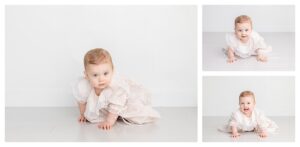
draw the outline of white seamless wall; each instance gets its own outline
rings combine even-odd
[[[249,15],[252,19],[253,23],[253,27],[256,31],[261,32],[295,32],[295,10],[294,6],[290,5],[277,5],[279,6],[273,5],[274,6],[266,5],[234,5],[204,5],[202,13],[203,19],[202,24],[203,22],[203,32],[230,32],[234,30],[234,20],[237,16],[242,15]]]
[[[82,62],[85,52],[92,48],[101,47],[109,50],[112,55],[116,69],[119,73],[128,77],[142,84],[152,92],[153,106],[197,106],[197,7],[192,5],[182,6],[15,6],[6,6],[6,57],[5,61],[6,67],[6,106],[75,106],[75,101],[72,97],[70,84],[78,77],[83,75],[83,66]]]
[[[256,107],[263,111],[266,115],[271,116],[295,116],[295,77],[279,76],[252,76],[224,77],[207,76],[203,78],[203,116],[230,116],[232,112],[238,109],[239,105],[239,95],[242,91],[246,90],[250,90],[254,92],[256,99]]]

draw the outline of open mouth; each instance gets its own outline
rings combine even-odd
[[[249,111],[251,109],[247,108],[244,108],[244,111]]]

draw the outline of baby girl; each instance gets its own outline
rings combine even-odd
[[[272,50],[271,46],[266,45],[266,44],[263,38],[258,33],[254,31],[252,25],[252,21],[250,17],[245,15],[240,15],[242,16],[238,16],[235,20],[235,32],[226,34],[226,42],[227,46],[225,49],[228,58],[227,63],[232,63],[237,60],[236,56],[240,58],[247,58],[251,56],[256,56],[257,61],[265,62],[268,60],[267,57],[266,53],[270,52]]]
[[[240,94],[239,99],[239,109],[232,113],[231,117],[228,122],[229,123],[218,130],[225,132],[230,132],[232,137],[236,138],[240,136],[240,132],[254,131],[258,133],[260,137],[264,138],[268,136],[269,133],[274,133],[278,128],[278,127],[275,122],[274,122],[266,117],[262,112],[255,108],[256,103],[254,93],[250,91],[244,91]]]
[[[105,130],[109,130],[115,123],[118,117],[126,123],[137,124],[141,124],[153,122],[160,117],[159,113],[152,109],[150,102],[150,97],[144,88],[140,85],[128,79],[118,76],[115,72],[111,56],[108,51],[100,48],[96,48],[87,52],[84,58],[85,77],[79,79],[73,88],[73,93],[78,103],[80,111],[79,122],[84,122],[87,120],[92,123],[98,123],[98,127]]]

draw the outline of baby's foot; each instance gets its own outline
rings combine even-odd
[[[267,56],[263,55],[257,55],[257,61],[263,62],[267,62],[268,60]]]

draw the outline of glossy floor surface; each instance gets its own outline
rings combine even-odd
[[[218,131],[218,129],[228,121],[228,117],[209,116],[205,116],[204,118],[203,116],[203,131],[202,135],[204,143],[205,142],[233,142],[231,141],[240,142],[293,142],[295,139],[295,119],[296,118],[287,116],[281,117],[275,116],[277,117],[270,117],[278,126],[279,127],[278,131],[274,134],[270,134],[268,137],[263,139],[259,137],[257,133],[251,132],[247,132],[241,133],[241,136],[237,139],[235,139],[231,138],[230,133],[226,133]]]
[[[5,124],[5,140],[9,142],[17,142],[21,141],[30,142],[59,141],[76,141],[111,142],[125,142],[132,141],[136,142],[147,141],[154,142],[158,141],[193,142],[197,141],[197,107],[172,107],[154,108],[159,111],[161,115],[161,119],[154,124],[138,125],[128,125],[120,121],[118,121],[112,129],[108,131],[105,131],[97,128],[97,124],[93,124],[89,123],[81,124],[77,122],[78,113],[78,109],[74,107],[64,108],[57,108],[53,107],[49,108],[21,108],[7,107],[5,113],[6,117]]]

